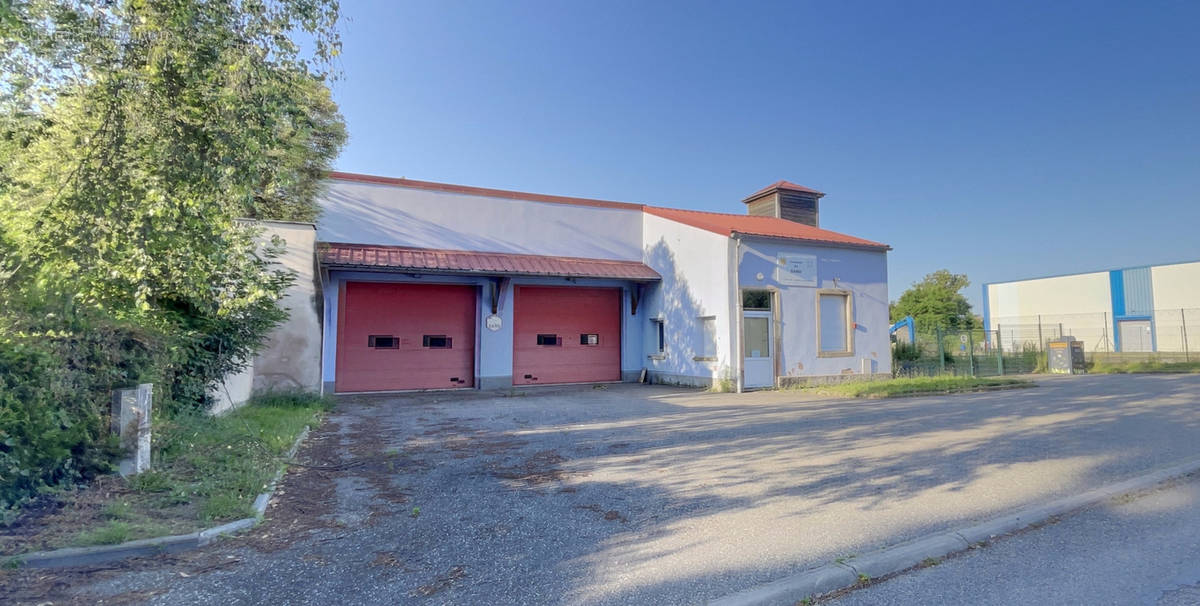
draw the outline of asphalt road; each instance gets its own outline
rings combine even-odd
[[[243,538],[226,541],[187,555],[100,569],[54,573],[0,572],[0,589],[19,588],[10,601],[155,603],[530,604],[698,603],[845,557],[1077,493],[1194,457],[1200,440],[1200,375],[1040,378],[1038,388],[978,394],[872,401],[818,400],[793,391],[727,395],[633,385],[538,390],[501,396],[475,393],[346,399],[300,451],[304,465],[289,472],[264,524]]]
[[[1001,539],[982,549],[969,551],[932,567],[910,572],[828,602],[832,606],[876,606],[926,604],[966,604],[977,605],[1042,604],[1195,606],[1200,603],[1200,479],[1195,478],[1130,499],[1120,499],[1061,520],[1055,524]]]

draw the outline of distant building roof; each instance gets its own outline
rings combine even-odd
[[[326,267],[407,272],[456,273],[470,275],[508,275],[618,279],[639,282],[659,281],[662,276],[640,261],[629,261],[490,252],[482,252],[323,242],[318,247],[319,262]]]
[[[386,185],[435,191],[539,202],[631,210],[637,210],[684,224],[727,236],[735,233],[756,236],[793,239],[815,243],[885,250],[891,250],[888,245],[779,218],[685,210],[632,203],[521,192],[361,174],[336,171],[329,173],[330,179],[354,182]],[[785,181],[780,181],[750,196],[748,200],[775,189],[788,189],[823,196],[821,192]]]

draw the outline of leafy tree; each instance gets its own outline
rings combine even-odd
[[[974,322],[970,304],[960,292],[970,284],[966,274],[953,274],[947,270],[941,269],[927,275],[903,293],[899,299],[890,306],[891,320],[895,322],[910,315],[915,319],[918,328],[931,329],[938,327],[956,329],[973,328]]]
[[[0,402],[55,402],[61,393],[79,393],[102,404],[111,385],[153,375],[165,383],[168,406],[203,408],[210,385],[243,366],[283,314],[276,304],[292,277],[270,265],[280,242],[261,244],[256,226],[242,218],[315,221],[320,184],[345,140],[345,126],[325,83],[337,74],[331,64],[339,51],[338,0],[0,0],[0,351],[25,382],[0,384]],[[0,458],[16,456],[4,446],[5,436],[21,432],[21,415],[0,410]],[[72,424],[94,407],[62,405],[52,423]],[[46,397],[37,384],[74,386]],[[72,432],[76,444],[64,450],[76,457],[87,440]],[[48,377],[44,373],[76,371],[89,364],[88,372]],[[113,335],[100,341],[83,338],[92,333]],[[61,458],[59,468],[81,467]]]

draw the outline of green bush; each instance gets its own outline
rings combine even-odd
[[[893,363],[912,362],[922,359],[922,352],[919,346],[913,343],[908,343],[898,342],[893,345],[892,353]]]
[[[155,371],[163,365],[163,354],[150,334],[100,319],[60,313],[50,315],[53,328],[45,329],[50,322],[43,320],[39,331],[28,325],[9,324],[10,331],[0,340],[0,510],[9,510],[47,486],[82,481],[111,470],[111,462],[120,451],[109,429],[111,392],[114,388],[155,380]]]

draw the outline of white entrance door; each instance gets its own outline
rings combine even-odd
[[[775,387],[775,369],[773,345],[773,328],[772,311],[744,311],[743,316],[743,345],[744,388]]]

